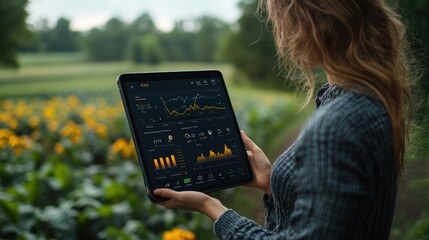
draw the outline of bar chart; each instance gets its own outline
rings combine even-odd
[[[175,154],[174,156],[173,154],[168,157],[162,157],[156,158],[153,160],[154,164],[156,170],[169,168],[176,167],[177,167],[177,164]]]

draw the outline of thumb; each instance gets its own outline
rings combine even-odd
[[[259,150],[260,148],[247,136],[243,130],[239,131],[241,132],[241,136],[243,140],[243,142],[246,148],[250,151]]]
[[[171,198],[175,199],[179,193],[179,192],[166,188],[162,188],[158,189],[155,189],[153,193],[158,196],[166,198]]]

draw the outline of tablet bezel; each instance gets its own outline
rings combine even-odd
[[[232,131],[235,131],[238,137],[239,141],[237,144],[240,152],[240,161],[244,161],[246,167],[245,171],[249,174],[249,179],[233,179],[230,181],[210,186],[208,189],[201,189],[201,187],[192,190],[200,191],[206,193],[212,192],[245,184],[252,182],[253,178],[253,175],[250,164],[244,144],[240,134],[240,130],[230,99],[225,83],[224,79],[220,71],[216,70],[201,70],[197,71],[177,71],[155,72],[129,73],[124,73],[118,76],[117,83],[122,100],[133,139],[137,155],[148,195],[151,201],[155,202],[167,200],[153,194],[153,188],[154,184],[149,176],[149,172],[148,159],[145,159],[142,151],[139,146],[143,146],[142,141],[137,135],[137,124],[132,121],[134,121],[130,110],[131,108],[128,96],[129,94],[124,87],[125,83],[130,82],[134,82],[176,80],[188,80],[206,78],[212,78],[214,77],[220,79],[223,91],[234,126]],[[191,189],[184,189],[185,191]]]

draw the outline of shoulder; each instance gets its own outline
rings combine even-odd
[[[348,92],[328,103],[318,108],[310,119],[304,131],[310,132],[323,138],[334,138],[329,140],[348,138],[359,138],[371,136],[378,133],[382,135],[389,134],[391,126],[388,114],[381,102],[375,99],[365,95],[352,92]]]
[[[391,151],[390,121],[389,117],[382,103],[367,96],[351,92],[347,92],[317,109],[307,124],[300,137],[300,142],[296,154],[296,165],[298,169],[296,177],[301,190],[315,189],[324,190],[343,191],[355,194],[367,195],[366,189],[370,189],[375,177],[378,167],[389,161],[389,154],[385,154]]]

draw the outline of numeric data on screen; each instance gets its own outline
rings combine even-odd
[[[239,177],[244,175],[242,163],[240,163],[239,138],[237,131],[233,131],[235,124],[223,84],[221,79],[213,78],[209,79],[190,79],[167,81],[130,82],[126,84],[133,120],[138,126],[137,136],[140,140],[140,149],[144,149],[143,156],[150,172],[150,178],[159,183],[159,187],[167,187],[175,189],[181,189],[209,182],[217,183]]]

